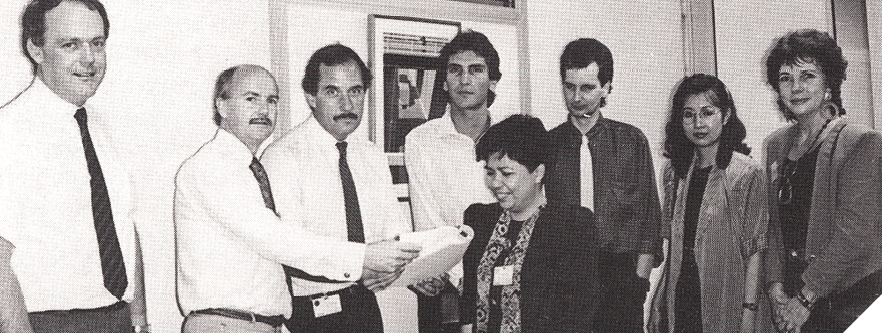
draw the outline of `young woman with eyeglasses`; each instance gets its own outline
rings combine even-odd
[[[759,275],[762,254],[766,247],[767,213],[766,190],[761,163],[748,156],[750,150],[743,142],[746,135],[745,127],[738,117],[731,95],[721,81],[714,76],[699,74],[686,78],[680,83],[674,95],[669,119],[666,126],[665,156],[669,158],[664,174],[664,231],[668,233],[669,253],[663,276],[653,300],[649,327],[651,332],[767,332],[759,323]]]
[[[882,286],[882,175],[882,136],[866,127],[849,123],[841,117],[845,112],[842,106],[840,87],[844,79],[847,65],[840,48],[829,34],[813,30],[801,30],[789,33],[778,40],[766,59],[767,81],[777,94],[779,108],[791,125],[777,131],[767,138],[765,148],[769,187],[769,251],[766,258],[767,281],[766,287],[772,301],[774,319],[779,330],[786,332],[842,332],[879,296]]]

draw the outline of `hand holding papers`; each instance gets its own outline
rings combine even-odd
[[[416,244],[422,247],[418,257],[406,266],[400,277],[392,283],[391,287],[405,287],[442,274],[448,271],[460,261],[474,235],[470,227],[463,225],[458,228],[447,226],[441,227],[431,230],[400,235],[399,241]]]
[[[361,281],[364,286],[375,292],[385,288],[400,276],[405,266],[418,256],[421,249],[418,244],[407,242],[401,242],[394,240],[385,240],[367,244]]]

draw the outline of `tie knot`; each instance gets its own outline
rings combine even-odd
[[[74,117],[78,122],[78,123],[82,124],[86,122],[87,118],[86,111],[86,109],[81,107],[75,112]]]
[[[346,153],[347,145],[348,145],[346,141],[341,141],[336,143],[336,147],[337,147],[341,155],[345,155]]]

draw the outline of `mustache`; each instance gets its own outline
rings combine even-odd
[[[336,121],[343,119],[351,119],[355,120],[358,119],[358,115],[354,114],[356,113],[349,112],[345,112],[347,113],[342,113],[333,117],[333,120]]]
[[[268,125],[272,125],[272,120],[267,117],[259,117],[257,118],[253,118],[249,120],[249,124],[257,124]]]

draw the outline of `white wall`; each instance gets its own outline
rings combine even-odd
[[[175,299],[174,268],[174,246],[172,217],[173,177],[180,163],[213,135],[215,127],[211,119],[212,113],[211,103],[214,78],[225,68],[242,63],[255,63],[270,67],[268,20],[268,0],[251,1],[246,5],[236,0],[208,1],[169,1],[105,0],[112,28],[108,44],[108,71],[104,82],[90,102],[95,107],[116,111],[119,134],[115,136],[130,153],[127,157],[137,184],[139,223],[145,260],[148,313],[155,332],[179,332],[182,318],[178,311]],[[30,66],[19,52],[19,17],[26,0],[0,1],[0,73],[5,73],[0,89],[0,101],[4,102],[23,88],[30,80]]]

